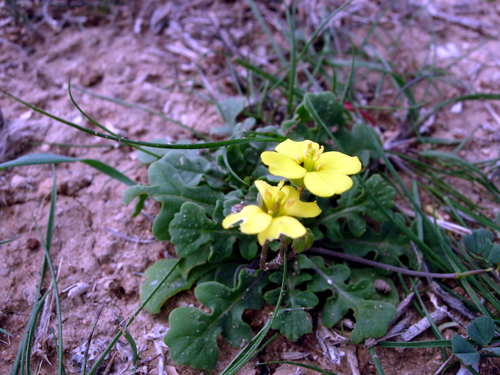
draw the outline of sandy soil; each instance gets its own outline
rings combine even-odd
[[[70,11],[61,4],[53,9],[52,17],[59,22],[66,19],[66,24],[50,28],[38,9],[31,16],[43,38],[26,27],[16,26],[8,13],[3,14],[0,32],[0,87],[24,100],[53,114],[90,128],[95,129],[77,110],[68,98],[67,81],[100,94],[133,102],[163,113],[204,134],[223,124],[213,106],[189,91],[194,87],[222,98],[235,93],[223,58],[212,50],[232,53],[238,44],[239,53],[252,52],[271,66],[276,57],[265,57],[272,52],[248,6],[235,2],[196,1],[186,5],[167,5],[163,27],[161,17],[153,25],[161,30],[155,35],[149,27],[150,16],[160,8],[151,0],[140,6],[113,6],[107,15],[99,15],[92,11]],[[172,251],[168,244],[152,239],[148,216],[131,217],[132,207],[125,207],[120,199],[125,187],[81,163],[56,165],[58,198],[51,256],[58,273],[64,331],[63,335],[67,374],[80,373],[81,354],[98,311],[104,305],[94,336],[95,347],[90,354],[97,355],[119,329],[117,316],[127,318],[139,307],[138,293],[142,272],[159,258]],[[500,5],[493,3],[477,4],[473,7],[457,1],[436,2],[433,9],[419,10],[419,4],[405,1],[397,4],[382,17],[381,25],[388,33],[379,33],[373,44],[379,46],[403,32],[398,46],[389,44],[384,57],[397,62],[398,72],[414,70],[425,60],[429,45],[434,37],[438,66],[445,66],[457,55],[469,55],[451,68],[452,75],[477,91],[496,92],[500,84],[500,44],[497,39],[489,40],[498,30],[487,25],[500,25]],[[0,373],[9,373],[32,308],[44,255],[34,223],[34,217],[45,234],[53,176],[51,166],[31,166],[0,171],[0,241],[23,233],[18,240],[0,246],[0,326],[13,334],[12,338],[0,337]],[[130,147],[115,148],[109,141],[89,136],[39,114],[0,94],[0,162],[33,152],[49,152],[63,155],[98,159],[126,173],[137,182],[147,183],[146,167],[140,165]],[[444,109],[429,125],[429,133],[439,137],[462,139],[478,126],[473,140],[461,155],[475,161],[498,157],[500,123],[494,103],[466,102],[461,109]],[[74,89],[75,99],[84,111],[104,125],[129,138],[145,140],[162,137],[174,140],[191,137],[186,130],[143,111],[100,100]],[[158,350],[166,357],[167,374],[197,374],[201,371],[175,365],[169,358],[167,348],[161,348],[162,334],[168,326],[168,314],[174,307],[198,303],[189,291],[171,299],[157,316],[141,312],[129,330],[141,349],[139,374],[158,374],[159,363]],[[377,353],[387,374],[434,373],[442,363],[441,350],[395,350],[378,348]],[[280,336],[257,360],[281,360],[290,352],[309,353],[308,357],[324,368],[342,374],[354,373],[346,355],[339,366],[332,364],[323,353],[313,333],[292,344]],[[54,305],[48,307],[45,329],[38,331],[32,363],[42,374],[54,374],[56,358],[52,334],[57,324]],[[379,2],[356,1],[340,23],[357,35],[362,35],[371,25],[366,21],[383,12]],[[109,371],[115,374],[130,373],[127,342],[120,342]],[[366,348],[349,346],[347,350],[356,355],[360,374],[376,373]],[[386,140],[394,131],[398,118],[374,111]],[[358,82],[359,95],[369,101],[378,79],[369,75],[365,81]],[[238,351],[221,342],[221,354],[217,374],[229,363]],[[266,308],[262,313],[249,313],[245,316],[257,333],[269,313]],[[321,2],[309,9],[300,1],[299,19],[305,22],[319,13]],[[259,6],[269,22],[274,13],[283,16],[279,3]],[[465,93],[465,88],[447,89],[440,98],[435,92],[429,96],[430,102]],[[271,373],[282,374],[298,373],[296,366],[270,366]],[[66,289],[79,283],[84,288],[79,296]],[[232,45],[220,31],[228,29],[236,39]],[[88,18],[81,29],[74,17],[84,14]],[[190,77],[204,84],[204,88],[191,82],[175,83]],[[267,373],[248,366],[243,373]],[[158,208],[151,204],[145,210],[153,216]],[[484,373],[495,373],[486,361]],[[269,27],[278,35],[279,27],[275,22]],[[67,147],[63,144],[110,147]],[[479,203],[483,199],[472,190],[471,194]],[[387,91],[387,103],[396,93]]]

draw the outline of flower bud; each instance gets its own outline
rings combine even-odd
[[[312,231],[308,228],[306,228],[306,234],[303,236],[293,240],[291,247],[297,253],[301,253],[307,250],[313,245],[314,241],[314,235]]]

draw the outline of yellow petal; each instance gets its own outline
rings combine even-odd
[[[309,140],[305,140],[300,142],[296,142],[289,139],[279,144],[275,149],[276,152],[283,154],[294,160],[295,160],[297,154],[302,159],[304,155],[304,151],[307,150],[307,146],[311,141],[313,149],[319,150],[319,144]]]
[[[274,175],[292,179],[299,179],[303,177],[306,172],[305,168],[301,167],[293,158],[293,160],[287,156],[279,153],[275,152],[266,151],[261,154],[261,158],[263,163],[269,167],[270,173]]]
[[[273,186],[270,185],[264,181],[260,180],[256,180],[254,183],[258,190],[262,198],[263,196],[264,198],[266,190],[270,191],[271,193],[273,192],[272,190]]]
[[[305,235],[306,231],[305,227],[296,219],[292,217],[286,216],[281,217],[273,218],[269,226],[263,231],[258,234],[258,241],[262,246],[266,240],[272,241],[279,238],[280,234],[283,234],[293,239],[301,237]]]
[[[309,191],[315,195],[321,197],[329,197],[335,194],[340,194],[352,187],[353,183],[350,177],[349,177],[344,174],[333,173],[329,171],[320,170],[319,172],[308,172],[304,178],[304,182]]]
[[[285,215],[290,216],[306,218],[310,218],[315,217],[321,214],[321,210],[318,206],[316,202],[304,202],[297,200],[288,207],[285,207],[284,212]]]
[[[349,175],[356,174],[361,170],[362,166],[358,158],[359,157],[352,157],[339,152],[331,151],[333,152],[327,152],[322,154],[316,162],[316,165],[321,165],[320,171],[321,170],[335,171],[337,173]]]
[[[269,225],[273,217],[266,213],[259,207],[254,205],[246,206],[238,213],[229,215],[223,220],[222,225],[225,229],[232,227],[236,222],[243,221],[240,225],[240,232],[247,234],[256,234],[261,232],[265,230]]]
[[[281,189],[286,195],[287,199],[294,199],[298,200],[300,199],[300,195],[297,189],[291,186],[286,185],[288,186],[283,186],[283,188]]]

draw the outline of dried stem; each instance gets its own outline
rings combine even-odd
[[[415,271],[397,267],[369,260],[351,255],[338,252],[331,250],[315,247],[311,247],[310,250],[316,253],[330,256],[367,265],[373,267],[410,276],[435,278],[450,279],[457,279],[483,273],[491,272],[492,268],[481,270],[475,270],[462,273],[435,273]]]

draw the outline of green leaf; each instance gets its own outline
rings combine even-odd
[[[332,92],[323,92],[318,94],[308,93],[304,96],[302,103],[297,108],[294,116],[291,120],[285,121],[282,125],[282,129],[289,138],[297,141],[307,139],[311,139],[322,143],[328,136],[323,127],[343,126],[345,123],[343,106]],[[313,129],[305,124],[312,119],[316,125]]]
[[[167,154],[161,159],[175,167],[183,180],[190,186],[197,186],[202,181],[206,181],[209,186],[217,189],[223,186],[226,174],[220,170],[217,166],[209,161],[205,157],[201,156],[198,150],[191,150],[190,152],[180,151],[172,151]]]
[[[396,307],[400,301],[397,287],[391,279],[391,278],[382,275],[379,270],[372,268],[365,268],[361,269],[351,269],[351,274],[350,281],[357,282],[363,279],[367,279],[371,281],[375,286],[375,282],[380,281],[384,282],[391,289],[389,293],[386,293],[376,290],[374,294],[371,298],[371,300],[378,301],[386,302],[391,304]]]
[[[365,233],[360,238],[346,233],[343,240],[336,245],[341,247],[345,253],[360,257],[364,257],[373,251],[375,254],[374,261],[395,265],[400,265],[398,258],[405,256],[408,258],[411,268],[416,262],[415,256],[411,249],[411,242],[409,238],[398,230],[392,223],[388,222],[381,223],[380,232],[376,232],[373,228],[368,227]]]
[[[365,233],[367,227],[366,223],[365,216],[369,216],[377,222],[388,221],[382,210],[378,208],[366,192],[355,179],[353,187],[349,190],[341,195],[336,208],[331,208],[329,200],[323,199],[318,199],[318,203],[323,211],[315,225],[326,226],[326,236],[331,240],[335,242],[342,240],[341,225],[340,219],[344,219],[347,223],[349,230],[354,236],[359,237]],[[366,181],[366,188],[375,194],[386,209],[390,210],[394,206],[395,190],[383,181],[380,175],[375,174]]]
[[[257,244],[256,237],[255,235],[247,235],[241,234],[238,248],[239,248],[241,256],[245,259],[248,260],[254,259],[257,255],[259,248]]]
[[[190,202],[198,204],[207,214],[212,215],[214,211],[217,200],[223,200],[223,194],[205,185],[194,187],[187,185],[181,177],[174,166],[164,160],[160,160],[150,165],[148,172],[150,186],[133,186],[126,190],[123,196],[123,201],[127,205],[136,197],[143,194],[147,194],[151,196],[156,200],[162,203],[161,209],[153,224],[152,232],[158,240],[170,240],[171,237],[168,228],[176,213],[180,211],[182,204],[186,202]]]
[[[269,282],[264,274],[254,275],[249,275],[246,271],[242,271],[239,276],[239,282],[237,288],[231,289],[224,285],[216,282],[208,282],[198,285],[195,290],[195,295],[202,304],[213,311],[209,314],[193,307],[184,307],[175,309],[169,316],[170,329],[163,339],[169,348],[172,359],[180,365],[190,365],[196,368],[211,370],[215,368],[219,355],[219,350],[217,344],[217,337],[219,333],[234,347],[238,347],[252,338],[251,327],[242,320],[242,315],[245,309],[259,309],[263,304],[262,289]]]
[[[2,333],[9,336],[13,336],[11,333],[1,328],[0,329],[0,333]]]
[[[146,164],[150,164],[158,160],[158,158],[141,150],[136,151],[137,158],[141,163]],[[145,146],[140,149],[151,152],[161,157],[162,156],[172,150],[167,149],[161,149]],[[164,138],[153,138],[150,142],[154,143],[163,144],[167,144],[171,143]]]
[[[248,144],[244,145],[236,145],[227,147],[226,152],[229,169],[224,160],[224,155],[222,151],[215,154],[217,157],[217,163],[221,169],[227,172],[226,182],[234,189],[243,189],[248,187],[236,178],[233,174],[235,174],[246,183],[250,183],[249,177],[254,173],[257,163],[260,163],[260,159],[257,157],[261,155]]]
[[[452,350],[453,354],[463,362],[469,365],[473,365],[478,363],[480,359],[480,355],[472,344],[470,344],[465,338],[455,333],[452,337]]]
[[[171,235],[171,241],[176,247],[176,253],[181,257],[187,257],[197,252],[202,245],[206,244],[210,244],[210,254],[208,258],[209,262],[220,262],[230,256],[236,239],[240,234],[236,229],[232,230],[224,229],[222,226],[207,218],[202,207],[193,203],[187,202],[182,205],[180,212],[176,214],[170,224],[169,231]]]
[[[0,171],[6,168],[10,167],[45,164],[53,164],[69,162],[82,162],[92,167],[114,179],[129,186],[133,186],[137,183],[107,164],[93,159],[82,159],[47,153],[39,153],[37,154],[32,154],[23,156],[17,159],[0,164]]]
[[[217,266],[212,264],[204,267],[199,267],[195,272],[191,272],[187,279],[183,278],[180,271],[176,268],[162,286],[152,297],[145,306],[146,310],[151,313],[155,314],[159,313],[162,305],[172,296],[184,290],[190,289],[197,279]],[[146,270],[144,274],[144,280],[141,285],[140,294],[141,301],[144,301],[157,286],[164,276],[171,271],[178,259],[160,259]]]
[[[494,236],[492,232],[486,229],[477,229],[479,230],[474,230],[472,234],[466,235],[464,236],[463,241],[464,246],[471,252],[477,255],[481,256],[485,259],[494,264],[500,263],[500,245],[492,242],[494,240]]]
[[[286,335],[288,339],[294,341],[298,340],[301,336],[312,331],[312,324],[310,316],[305,310],[313,307],[317,305],[319,301],[315,294],[308,291],[302,291],[298,288],[302,283],[311,279],[311,275],[307,273],[302,273],[298,274],[289,272],[286,279],[286,290],[283,296],[283,302],[284,306],[280,308],[273,324],[272,328],[280,330],[281,333]],[[276,289],[265,293],[264,297],[266,301],[272,304],[276,304],[280,293],[280,289]],[[274,272],[270,277],[271,281],[277,284],[281,284],[283,275],[282,272]]]
[[[240,113],[244,110],[246,103],[246,99],[242,97],[233,97],[220,101],[217,106],[217,109],[219,113],[225,121],[225,126],[221,127],[215,127],[211,130],[210,134],[225,135],[232,135],[234,128],[236,124],[236,119]]]
[[[317,125],[323,124],[330,128],[334,126],[342,126],[345,124],[344,113],[344,107],[333,93],[329,91],[316,94],[308,93],[304,96],[303,105]]]
[[[378,159],[380,156],[377,151],[377,146],[373,143],[376,142],[381,143],[380,139],[377,133],[370,127],[360,123],[353,124],[352,131],[350,131],[345,128],[339,129],[335,134],[337,139],[340,143],[347,154],[351,156],[358,156],[364,167],[368,166],[370,158],[374,159]]]
[[[490,343],[494,336],[495,332],[495,325],[492,319],[488,316],[484,316],[476,319],[467,326],[467,333],[470,339],[476,342],[478,345],[485,346]]]
[[[198,251],[191,255],[180,259],[178,268],[183,277],[186,279],[189,277],[189,273],[194,269],[199,266],[208,265],[207,260],[210,254],[210,244],[205,244],[200,247]]]
[[[239,272],[245,268],[240,259],[240,262],[225,262],[218,267],[217,268],[214,274],[214,277],[212,281],[215,281],[228,287],[229,288],[233,288],[237,286],[239,276]],[[248,270],[246,271],[250,274],[252,273]]]
[[[356,321],[355,327],[351,334],[351,341],[358,344],[365,338],[373,337],[375,338],[383,336],[387,331],[389,322],[396,316],[396,308],[390,303],[379,301],[374,298],[375,292],[373,282],[365,278],[354,283],[346,284],[351,274],[350,269],[343,265],[325,266],[321,257],[314,257],[307,259],[304,255],[300,255],[303,268],[311,268],[317,271],[308,284],[308,290],[315,293],[331,290],[333,297],[328,298],[322,312],[322,322],[327,327],[332,327],[346,315],[349,310],[353,310]]]

